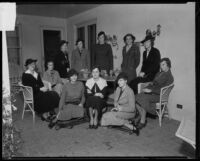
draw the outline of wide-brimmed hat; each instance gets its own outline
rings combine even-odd
[[[150,40],[154,41],[155,39],[156,38],[151,35],[147,35],[144,40],[141,41],[141,43],[143,43],[149,40]]]
[[[31,59],[27,59],[24,66],[28,66],[30,64],[34,62],[37,62],[37,59],[33,59],[29,58]]]

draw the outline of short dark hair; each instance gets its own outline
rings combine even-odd
[[[52,59],[48,59],[45,63],[45,67],[47,70],[48,66],[47,68],[48,64],[48,63],[52,62],[54,65],[54,60]]]
[[[84,40],[79,38],[78,40],[77,38],[76,44],[77,46],[79,42],[82,42],[84,47]]]
[[[126,73],[125,72],[121,72],[121,74],[120,72],[116,79],[116,81],[117,83],[119,79],[129,80],[128,79],[128,77]]]
[[[160,62],[161,64],[164,60],[165,61],[168,67],[171,68],[171,62],[169,58],[162,58]]]
[[[68,46],[69,42],[68,41],[62,40],[60,42],[60,47],[64,44],[66,43]]]
[[[93,66],[91,71],[92,71],[97,68],[99,71],[100,72],[101,72],[101,68],[98,66]]]
[[[132,38],[133,42],[135,41],[135,36],[134,36],[130,33],[126,34],[123,38],[124,42],[126,42],[126,37],[129,36]]]
[[[104,31],[100,31],[98,34],[98,38],[102,35],[104,35],[104,39],[106,39],[106,35]]]
[[[68,75],[69,78],[74,75],[78,76],[78,72],[74,69],[73,68],[69,70]]]

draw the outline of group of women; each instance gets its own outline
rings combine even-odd
[[[77,80],[79,72],[82,70],[90,67],[89,52],[83,48],[83,41],[79,39],[76,43],[78,48],[74,50],[72,55],[71,68],[70,67],[68,56],[68,42],[64,41],[61,42],[61,50],[54,61],[51,60],[46,63],[47,68],[41,80],[40,74],[35,71],[37,60],[31,59],[27,59],[25,63],[27,69],[22,76],[22,84],[33,88],[33,93],[36,112],[41,115],[41,119],[50,122],[48,127],[58,129],[66,126],[65,121],[75,118],[80,118],[84,117],[84,108],[87,109],[90,120],[89,125],[89,129],[97,129],[99,125],[104,126],[114,125],[121,126],[125,126],[138,135],[139,135],[139,130],[146,126],[146,112],[156,111],[150,107],[150,104],[158,101],[161,88],[170,84],[173,82],[173,77],[170,70],[171,64],[169,58],[164,58],[160,60],[160,55],[159,50],[153,47],[154,38],[147,36],[141,43],[145,45],[145,50],[143,54],[143,60],[141,72],[140,72],[138,77],[136,77],[136,69],[140,61],[140,54],[138,49],[133,42],[134,42],[135,38],[132,34],[125,35],[124,40],[126,45],[123,49],[123,61],[121,66],[122,72],[117,77],[116,81],[118,85],[114,94],[114,109],[103,114],[102,111],[105,106],[106,108],[107,83],[105,79],[100,76],[101,70],[105,70],[108,72],[113,69],[112,50],[109,44],[105,44],[105,33],[101,31],[98,35],[99,40],[99,44],[95,45],[93,52],[92,70],[92,77],[87,80],[85,84]],[[138,94],[135,86],[140,82],[148,82],[149,82],[148,86],[144,89],[142,93]],[[44,84],[42,80],[48,81],[51,85],[51,89],[48,89]],[[139,119],[133,120],[137,113]],[[58,112],[53,110],[58,107]]]

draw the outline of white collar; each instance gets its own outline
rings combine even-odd
[[[29,69],[24,73],[30,74],[33,75],[37,80],[38,74],[38,73],[34,71],[33,74],[32,73]]]
[[[105,86],[106,88],[107,84],[106,80],[100,77],[98,81],[94,81],[94,79],[92,78],[88,79],[86,83],[86,85],[89,89],[93,89],[92,88],[96,82],[96,84],[97,84],[100,90],[102,90]]]

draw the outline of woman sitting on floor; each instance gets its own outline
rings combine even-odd
[[[152,103],[156,103],[159,102],[160,96],[160,92],[161,88],[162,88],[169,85],[173,83],[174,79],[171,72],[170,67],[171,69],[171,62],[169,58],[162,58],[160,62],[160,69],[161,71],[157,73],[153,81],[154,82],[149,82],[147,86],[143,90],[143,92],[137,95],[136,96],[136,108],[137,108],[140,115],[140,117],[136,123],[139,129],[142,129],[146,124],[146,111],[155,115],[156,114],[155,109],[155,107],[152,107]]]
[[[87,108],[89,109],[89,113],[90,121],[89,128],[93,128],[96,129],[98,128],[98,124],[102,114],[102,110],[105,106],[106,108],[106,102],[105,100],[107,83],[106,80],[100,77],[100,68],[98,67],[93,67],[92,72],[92,78],[88,79],[86,83],[87,92],[86,107]]]
[[[60,96],[62,89],[62,81],[59,74],[55,69],[54,71],[54,62],[50,60],[48,61],[47,62],[47,70],[44,72],[43,76],[43,80],[44,80],[51,83],[52,90],[57,92],[59,95]]]
[[[139,131],[133,123],[134,122],[130,123],[129,119],[134,118],[135,116],[136,111],[135,108],[135,98],[133,90],[127,85],[128,76],[124,73],[123,72],[118,75],[117,80],[118,86],[114,95],[114,105],[115,107],[109,112],[107,112],[102,116],[101,125],[104,126],[112,125],[123,126],[123,125],[127,127],[132,130],[132,132],[137,134],[138,135],[139,135]]]
[[[50,117],[49,119],[50,114],[49,112],[55,113],[54,112],[54,108],[57,108],[59,103],[59,95],[54,91],[48,91],[48,90],[44,85],[39,74],[35,71],[36,65],[37,64],[35,64],[37,60],[31,59],[27,59],[25,65],[27,68],[27,69],[22,75],[22,83],[24,86],[28,86],[32,87],[33,91],[34,106],[34,110],[39,114],[41,114],[41,119],[46,121],[50,121]]]
[[[63,87],[60,100],[59,107],[59,111],[57,116],[49,125],[50,129],[51,128],[55,125],[56,125],[56,130],[57,130],[63,127],[68,127],[64,125],[66,125],[65,121],[75,118],[82,118],[84,115],[84,111],[83,106],[85,102],[85,98],[84,94],[85,90],[83,83],[79,81],[77,81],[78,74],[76,70],[72,69],[70,69],[70,71],[68,73],[70,81],[71,82],[67,82]],[[72,128],[71,126],[67,126],[70,128]]]

